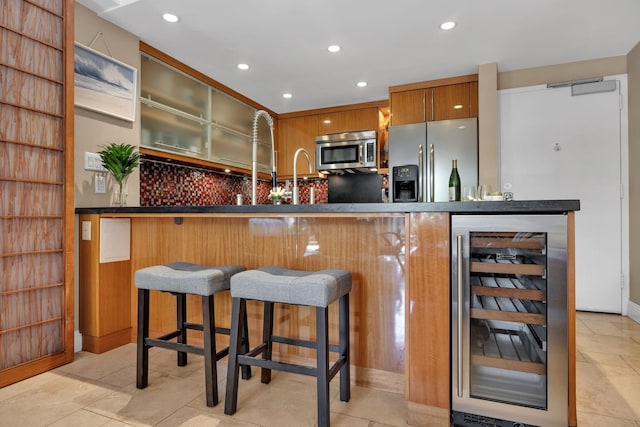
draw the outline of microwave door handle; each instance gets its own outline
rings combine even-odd
[[[359,146],[359,163],[360,165],[364,165],[364,143],[360,143]]]
[[[418,202],[424,202],[423,192],[425,188],[423,183],[424,169],[424,165],[423,146],[421,143],[418,147]]]

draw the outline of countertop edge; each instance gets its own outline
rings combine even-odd
[[[525,201],[491,202],[447,202],[425,203],[349,203],[302,205],[285,204],[281,205],[224,205],[202,206],[153,206],[101,207],[79,207],[75,209],[75,214],[227,214],[307,214],[340,213],[403,213],[426,212],[445,212],[456,214],[556,214],[580,210],[580,200],[527,200]]]

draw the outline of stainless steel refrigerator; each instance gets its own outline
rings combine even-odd
[[[419,194],[418,201],[429,202],[448,202],[448,182],[452,167],[452,160],[456,158],[462,187],[478,185],[478,131],[476,118],[447,120],[395,126],[389,127],[388,139],[389,161],[389,200],[394,201],[393,167],[408,165],[417,165],[419,169],[418,190]]]

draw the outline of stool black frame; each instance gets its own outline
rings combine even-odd
[[[202,307],[203,323],[199,324],[187,322],[186,293],[168,292],[176,296],[176,311],[177,329],[171,332],[156,338],[149,337],[149,289],[138,288],[137,358],[136,387],[140,389],[146,388],[148,384],[148,362],[149,348],[158,347],[177,351],[177,366],[187,366],[187,353],[204,355],[206,399],[206,405],[210,407],[217,405],[219,401],[217,383],[217,361],[229,354],[229,345],[217,352],[215,334],[221,334],[230,335],[230,328],[215,327],[214,295],[202,296]],[[194,346],[187,343],[187,329],[203,331],[203,347]],[[239,345],[244,349],[249,349],[247,325],[245,318]],[[252,375],[248,366],[247,369],[243,369],[243,379],[248,379]],[[176,342],[170,341],[175,338]]]
[[[231,415],[236,412],[237,403],[239,368],[254,366],[261,367],[261,382],[267,384],[271,381],[271,369],[317,377],[318,427],[330,426],[329,384],[335,375],[340,371],[340,400],[346,402],[350,401],[350,362],[349,339],[349,293],[339,298],[339,345],[329,344],[328,329],[328,307],[316,306],[316,341],[305,340],[273,335],[274,311],[274,302],[264,300],[263,335],[263,342],[250,350],[243,346],[240,331],[246,330],[246,298],[233,298],[230,344],[224,414]],[[277,361],[272,360],[272,346],[273,342],[316,349],[317,359],[315,367]],[[333,365],[329,366],[329,351],[338,353],[338,358]]]

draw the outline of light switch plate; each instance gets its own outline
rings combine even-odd
[[[90,241],[91,239],[91,222],[89,221],[82,221],[81,228],[82,228],[81,232],[81,236],[82,240]]]
[[[103,166],[102,161],[99,154],[90,152],[84,152],[84,158],[85,162],[84,167],[85,170],[101,172],[107,172],[106,168]]]
[[[100,194],[104,194],[106,191],[106,177],[102,175],[96,175],[95,178],[95,193]]]

